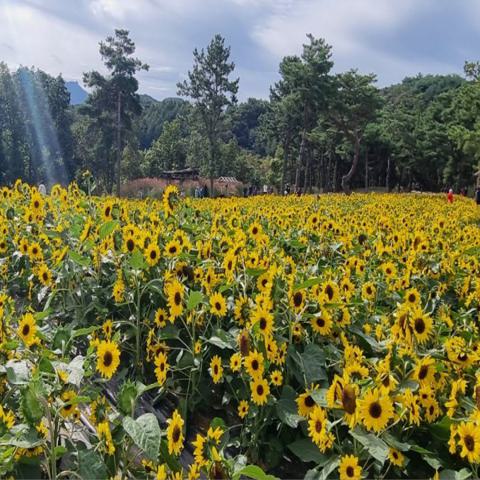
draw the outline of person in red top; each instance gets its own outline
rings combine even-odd
[[[449,189],[449,191],[447,195],[447,199],[448,203],[453,203],[454,198],[453,193],[453,189]]]

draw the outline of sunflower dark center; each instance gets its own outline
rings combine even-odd
[[[261,330],[265,330],[267,326],[267,322],[265,318],[261,318],[260,323],[260,328]]]
[[[346,473],[348,477],[353,477],[354,475],[354,468],[352,466],[348,466],[346,469]]]
[[[30,325],[26,324],[25,324],[22,329],[22,333],[24,336],[28,336],[28,335],[30,331]]]
[[[294,294],[294,304],[297,308],[301,306],[303,298],[302,294],[299,292],[298,292]]]
[[[150,255],[150,257],[153,261],[157,256],[157,254],[155,250],[151,250]]]
[[[135,246],[135,244],[133,240],[131,239],[130,238],[127,242],[127,247],[128,251],[132,252]]]
[[[215,309],[217,310],[221,310],[221,306],[220,302],[216,302],[215,305]]]
[[[333,288],[329,285],[326,286],[325,292],[330,301],[331,300],[332,300],[334,293]]]
[[[318,434],[319,433],[322,431],[322,426],[323,426],[321,421],[317,420],[315,423],[315,430]]]
[[[305,399],[305,404],[308,408],[312,408],[315,404],[315,403],[313,399],[309,394]]]
[[[254,370],[258,370],[259,366],[258,360],[254,359],[251,364],[252,369]]]
[[[475,445],[475,441],[473,437],[471,435],[467,434],[464,438],[464,442],[466,447],[469,451],[474,451]]]
[[[108,367],[112,364],[113,358],[112,352],[108,351],[106,352],[105,353],[103,359],[104,366]]]
[[[169,249],[169,253],[171,253],[171,254],[175,253],[177,249],[176,246],[172,245]]]
[[[175,292],[174,299],[174,301],[176,305],[180,305],[181,301],[181,296],[179,292]]]
[[[428,366],[424,365],[420,368],[419,372],[418,377],[421,381],[422,380],[427,377],[428,371]]]
[[[411,293],[408,297],[408,301],[411,303],[414,303],[416,299],[416,298],[415,294]]]
[[[425,331],[426,327],[424,320],[421,318],[417,318],[416,320],[415,318],[414,327],[416,332],[420,334],[421,334]]]
[[[181,432],[179,427],[177,426],[175,426],[172,433],[172,439],[174,443],[177,443],[179,441]]]
[[[258,385],[256,389],[258,395],[261,396],[263,395],[264,391],[264,389],[262,385]]]
[[[369,412],[370,416],[376,419],[380,418],[382,414],[382,408],[380,404],[376,401],[372,403],[371,403],[369,407]]]
[[[316,322],[319,328],[320,327],[324,327],[325,325],[325,320],[322,318],[318,318]]]

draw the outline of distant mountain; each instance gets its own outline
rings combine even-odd
[[[148,107],[152,105],[153,104],[159,103],[159,101],[147,94],[140,94],[139,96],[142,107]]]
[[[67,89],[70,93],[71,98],[70,99],[70,105],[76,105],[80,104],[84,102],[88,96],[88,93],[81,87],[77,81],[66,81],[65,84]]]

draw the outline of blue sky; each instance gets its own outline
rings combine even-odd
[[[98,51],[98,42],[113,32],[114,28],[128,28],[137,46],[137,56],[150,65],[150,71],[139,74],[140,91],[159,99],[176,94],[176,83],[184,78],[192,63],[193,48],[206,46],[215,33],[221,33],[231,47],[231,57],[236,65],[236,76],[240,77],[240,99],[255,97],[268,97],[269,86],[278,79],[278,64],[283,56],[299,53],[306,33],[325,38],[332,46],[336,72],[356,67],[363,73],[376,72],[380,86],[398,82],[405,76],[420,73],[462,73],[464,60],[480,60],[480,0],[0,0],[0,58],[13,68],[19,65],[36,66],[54,75],[61,73],[68,80],[81,80],[82,72],[93,69],[103,70]]]

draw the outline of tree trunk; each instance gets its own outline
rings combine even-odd
[[[365,154],[365,191],[367,191],[369,186],[369,162],[368,149],[367,147]]]
[[[307,149],[309,150],[306,153],[306,162],[304,178],[304,183],[303,192],[307,194],[307,189],[309,185],[311,165],[311,149]]]
[[[338,157],[339,156],[335,155],[334,169],[333,173],[332,182],[332,189],[335,193],[337,190],[337,179],[338,161]]]
[[[350,181],[354,174],[358,163],[360,151],[360,139],[356,136],[354,147],[354,155],[351,167],[348,173],[342,176],[341,184],[344,192],[347,195],[351,193],[350,186]]]
[[[387,192],[390,192],[390,180],[391,162],[391,157],[392,156],[388,155],[387,162],[386,180],[385,184]]]
[[[121,136],[121,92],[119,91],[117,95],[117,105],[116,134],[117,151],[116,154],[117,158],[116,159],[117,174],[116,183],[116,192],[118,197],[120,197],[121,177],[121,158],[122,154],[121,141],[122,141]]]
[[[284,142],[283,149],[283,162],[282,169],[281,186],[281,190],[280,194],[283,195],[285,190],[286,179],[287,167],[288,158],[289,142],[290,144],[289,136],[287,136]]]
[[[213,198],[214,196],[214,177],[215,155],[215,143],[213,139],[210,139],[210,162],[209,169],[210,191],[210,197]]]
[[[307,117],[307,106],[305,102],[303,113],[303,123],[302,138],[298,157],[296,170],[295,181],[295,188],[297,192],[300,186],[300,172],[302,167],[304,163],[304,158],[306,146],[306,139]]]

